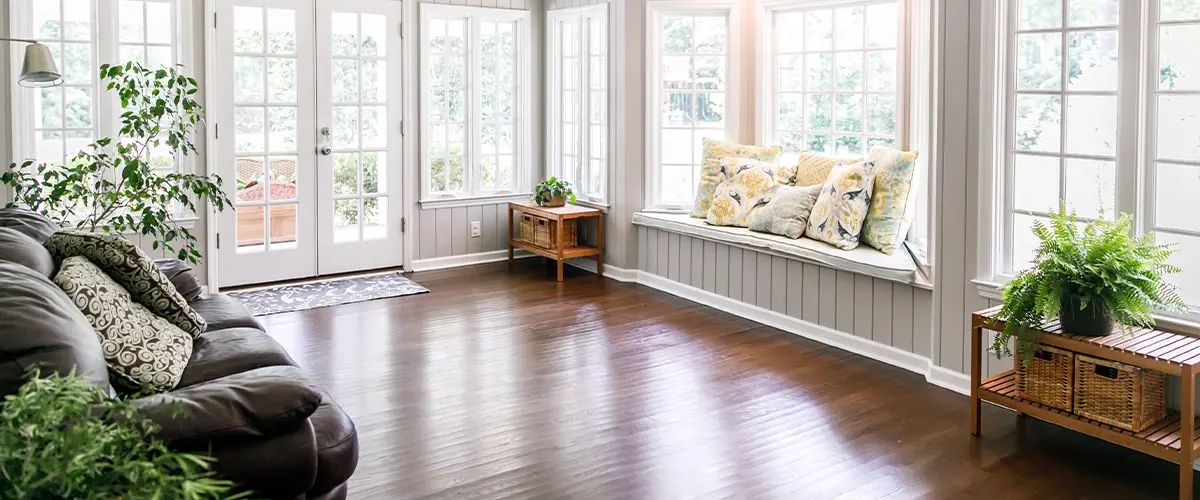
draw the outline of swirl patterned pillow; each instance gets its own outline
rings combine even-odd
[[[173,388],[178,384],[192,354],[193,338],[188,334],[133,300],[130,294],[100,268],[84,257],[71,257],[64,261],[54,281],[81,311],[99,336],[102,352],[116,387],[130,393],[143,391],[164,392]]]
[[[159,270],[152,259],[133,243],[117,235],[76,231],[58,231],[43,243],[58,263],[71,257],[82,256],[101,268],[139,303],[156,315],[161,316],[180,329],[196,337],[207,328],[206,322],[187,302],[171,283],[168,277]]]
[[[728,157],[747,158],[764,162],[773,163],[782,152],[782,148],[777,146],[771,147],[748,145],[741,145],[731,142],[714,140],[709,138],[703,138],[703,158],[701,168],[700,178],[692,207],[691,216],[697,218],[706,218],[718,185],[730,178],[725,174],[720,164],[721,159]]]
[[[829,243],[839,248],[848,250],[858,247],[862,226],[870,206],[874,179],[874,167],[869,161],[849,165],[841,164],[835,166],[828,179],[824,184],[812,211],[806,233],[808,237]]]
[[[812,208],[823,186],[818,185],[801,187],[781,186],[775,192],[773,198],[763,207],[750,216],[748,228],[753,231],[762,232],[785,236],[793,239],[797,239],[803,236],[807,227]]]
[[[869,157],[875,166],[875,181],[871,205],[864,223],[861,240],[865,243],[890,256],[904,240],[915,215],[916,203],[913,187],[916,169],[917,152],[904,152],[877,146],[871,150]]]
[[[732,157],[721,159],[722,169],[733,174],[729,179],[718,186],[706,219],[707,223],[720,226],[728,226],[747,227],[749,218],[758,209],[769,203],[775,190],[780,186],[776,178],[777,170],[774,164],[761,163],[743,168],[738,167],[741,159]]]

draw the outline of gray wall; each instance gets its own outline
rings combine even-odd
[[[933,292],[900,283],[857,274],[744,248],[647,227],[636,229],[641,246],[638,262],[639,270],[739,301],[926,357],[930,357]]]

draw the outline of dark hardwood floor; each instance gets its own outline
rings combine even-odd
[[[352,416],[359,430],[362,457],[350,487],[352,499],[709,499],[948,498],[1168,498],[1176,496],[1176,466],[984,404],[983,437],[968,436],[968,398],[927,384],[923,377],[641,286],[617,283],[575,270],[561,285],[541,263],[530,260],[511,275],[496,265],[413,276],[433,293],[264,317],[268,330]]]

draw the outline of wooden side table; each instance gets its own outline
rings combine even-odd
[[[513,266],[514,250],[518,248],[555,260],[557,264],[557,281],[563,281],[564,259],[595,256],[597,263],[597,274],[603,277],[604,219],[604,215],[601,210],[573,205],[552,208],[542,207],[531,201],[509,202],[509,236],[508,259],[510,272]],[[547,219],[557,225],[557,241],[554,249],[546,249],[523,241],[513,236],[515,225],[515,212],[534,215]],[[565,220],[596,217],[598,226],[598,241],[596,247],[582,246],[564,246]]]
[[[1014,371],[1010,370],[985,380],[981,380],[982,358],[985,353],[984,330],[1003,331],[1006,322],[996,319],[1000,306],[973,313],[971,339],[971,383],[970,434],[980,435],[980,403],[984,401],[1036,418],[1176,463],[1179,467],[1179,498],[1191,500],[1193,487],[1193,462],[1200,454],[1197,438],[1195,379],[1200,367],[1200,338],[1142,328],[1125,333],[1117,329],[1109,336],[1089,337],[1067,334],[1056,319],[1033,332],[1043,344],[1085,355],[1109,360],[1181,377],[1181,411],[1169,411],[1167,417],[1140,432],[1136,433],[1058,409],[1022,399],[1017,396]]]

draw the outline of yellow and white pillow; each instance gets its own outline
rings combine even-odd
[[[799,155],[796,166],[795,180],[788,184],[794,186],[804,186],[823,185],[828,178],[834,166],[838,163],[852,164],[861,162],[864,158],[845,158],[841,159],[807,151],[803,151]]]
[[[720,163],[720,159],[728,157],[747,158],[765,162],[774,163],[782,152],[782,148],[777,146],[772,147],[748,145],[740,145],[736,143],[703,138],[703,161],[701,167],[700,178],[692,207],[691,216],[697,218],[706,218],[718,185],[730,178],[723,173]]]
[[[903,243],[915,214],[917,202],[914,187],[915,169],[918,152],[903,152],[888,148],[877,146],[871,150],[868,159],[875,165],[875,181],[872,200],[862,231],[861,241],[890,255]]]
[[[848,250],[858,247],[860,233],[870,205],[874,183],[874,166],[868,161],[851,164],[836,164],[824,184],[811,213],[806,233],[808,237],[829,243],[839,248]]]
[[[759,209],[769,203],[773,194],[780,184],[776,178],[777,170],[774,165],[761,162],[757,165],[738,168],[740,158],[724,158],[719,162],[724,170],[733,174],[729,179],[717,186],[706,220],[710,225],[747,227],[750,216]]]

